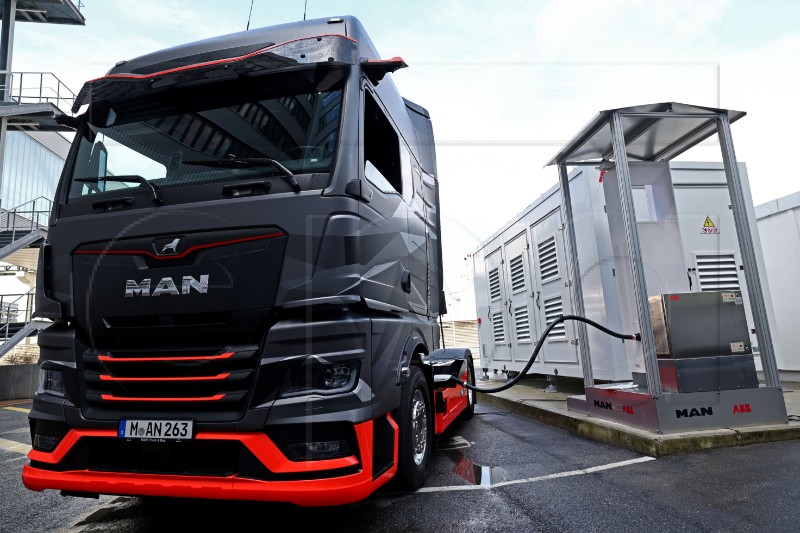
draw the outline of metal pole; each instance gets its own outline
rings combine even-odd
[[[13,40],[17,0],[5,0],[3,8],[2,30],[0,33],[0,81],[2,84],[4,92],[2,99],[2,103],[6,103],[11,101],[11,70],[13,51]],[[4,156],[6,141],[7,124],[8,122],[6,117],[0,118],[0,207],[2,207],[3,194],[4,166]]]
[[[615,110],[611,116],[610,124],[613,150],[616,167],[622,215],[632,272],[634,293],[636,302],[648,388],[652,397],[657,398],[663,395],[658,370],[654,338],[647,297],[644,269],[642,261],[640,244],[636,224],[630,174],[626,152],[621,113]]]
[[[558,166],[561,192],[562,206],[564,216],[562,222],[564,229],[567,246],[567,253],[571,300],[575,314],[579,316],[585,316],[585,312],[577,248],[571,198],[569,187],[569,180],[565,164],[561,162]],[[594,380],[585,322],[578,322],[577,329],[578,344],[584,378],[584,387],[590,387],[594,385]]]
[[[10,84],[11,78],[11,69],[13,50],[13,39],[15,20],[16,6],[17,0],[5,0],[3,7],[2,20],[2,30],[0,34],[0,77],[4,90],[3,100],[9,102],[11,90]]]
[[[730,124],[727,114],[720,114],[718,121],[718,133],[724,166],[726,173],[731,204],[749,296],[752,313],[760,350],[760,354],[766,385],[772,387],[780,387],[779,377],[766,310],[750,226],[731,135]]]

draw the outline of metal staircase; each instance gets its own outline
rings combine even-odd
[[[5,295],[0,296],[0,358],[12,350],[15,346],[26,338],[36,336],[38,332],[49,326],[52,322],[31,318],[34,310],[34,288],[26,294]]]
[[[8,210],[0,209],[0,262],[9,264],[29,273],[35,273],[38,263],[40,247],[47,235],[47,225],[53,201],[40,197]],[[23,340],[37,335],[39,331],[49,326],[51,322],[32,318],[35,305],[34,293],[35,287],[23,294],[0,295],[0,357],[4,356]]]

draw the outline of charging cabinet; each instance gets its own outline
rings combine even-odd
[[[613,342],[617,359],[623,358],[629,381],[602,383],[594,371],[596,347],[585,323],[573,324],[586,394],[567,398],[568,409],[659,433],[788,423],[770,332],[771,312],[759,272],[764,269],[746,176],[734,153],[730,124],[745,116],[745,112],[668,102],[601,111],[547,164],[558,166],[565,265],[564,286],[568,288],[571,314],[584,316],[623,334],[640,333],[641,341]],[[717,168],[721,186],[710,193],[701,186],[681,187],[676,157],[714,135],[720,143],[721,162],[707,164]],[[580,188],[571,187],[569,175],[579,172],[600,173],[602,210],[593,205],[588,216]],[[597,236],[598,264],[586,264],[580,249],[587,238],[587,226]],[[612,275],[602,277],[603,300],[592,299],[596,284],[584,273],[607,269]],[[589,215],[593,224],[584,223]]]
[[[649,298],[649,307],[662,390],[669,392],[700,392],[759,387],[741,291],[712,291],[710,292],[661,294]]]

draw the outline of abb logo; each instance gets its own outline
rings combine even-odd
[[[751,412],[751,408],[749,404],[737,404],[739,405],[734,405],[733,412],[734,413],[747,413]]]
[[[622,408],[623,413],[630,414],[634,414],[634,411],[633,406],[625,405],[623,405]]]

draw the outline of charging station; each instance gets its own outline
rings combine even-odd
[[[754,241],[755,222],[751,213],[749,191],[742,184],[729,125],[744,116],[745,112],[668,102],[601,111],[546,165],[558,167],[569,291],[573,313],[585,317],[587,312],[582,277],[597,267],[610,270],[616,290],[610,297],[618,302],[612,314],[606,306],[606,318],[627,333],[640,333],[640,341],[620,340],[633,381],[597,383],[592,368],[592,348],[585,323],[575,324],[585,394],[567,398],[569,410],[659,433],[788,423],[770,330],[770,324]],[[714,135],[718,138],[727,188],[730,214],[707,215],[700,226],[676,209],[676,197],[670,161]],[[599,169],[604,205],[603,223],[607,224],[608,251],[596,265],[580,266],[568,167],[585,167]],[[737,248],[730,265],[715,264],[708,268],[701,255],[688,263],[683,242],[696,234],[714,237],[722,231],[735,233]],[[726,268],[734,278],[743,274],[746,288],[725,284]],[[708,245],[715,258],[720,256],[719,239]]]

